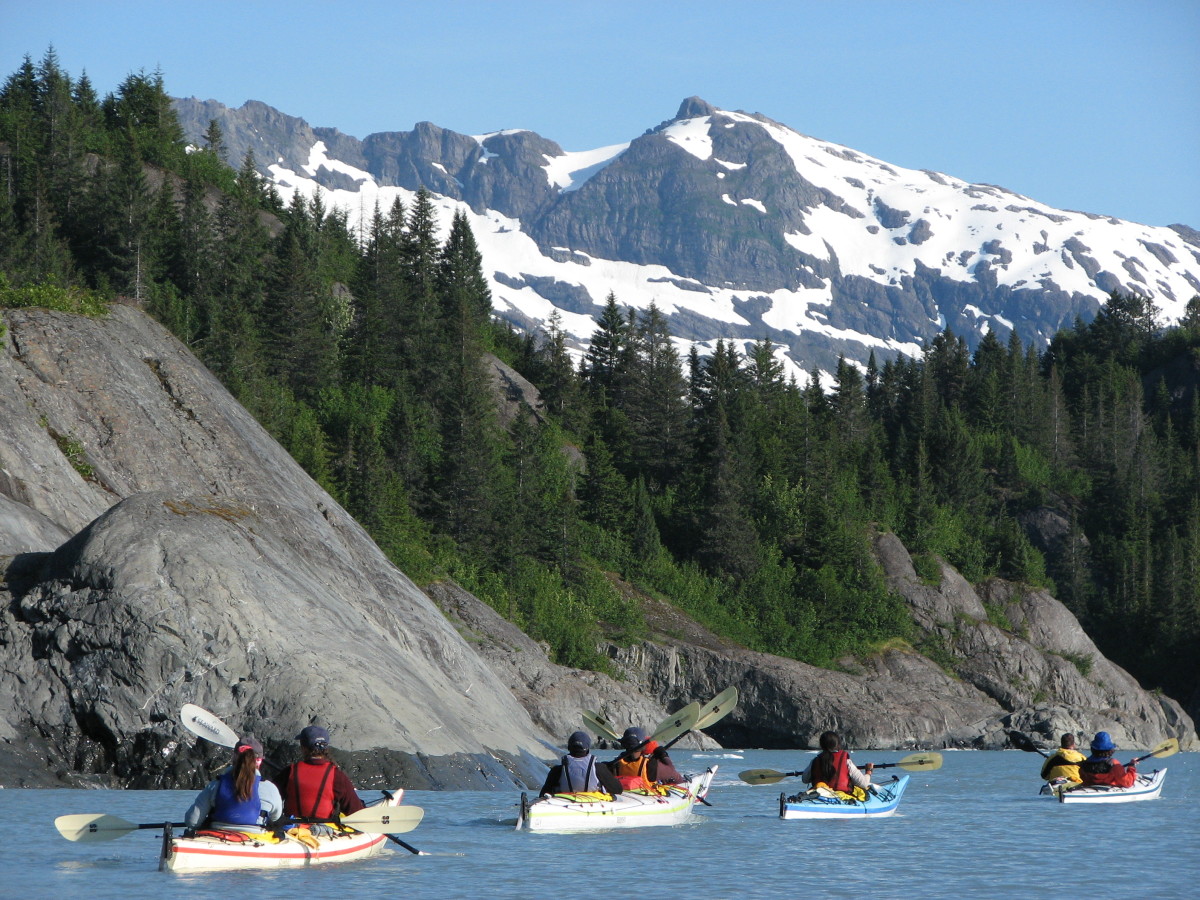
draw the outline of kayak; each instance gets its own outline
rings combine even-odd
[[[527,794],[522,793],[520,810],[516,823],[516,830],[547,832],[572,832],[680,824],[688,819],[696,802],[706,796],[717,767],[713,766],[700,775],[691,775],[686,783],[667,787],[664,794],[633,790],[605,799],[593,799],[576,795],[562,794],[539,798],[530,802]]]
[[[164,828],[159,864],[160,871],[187,872],[246,869],[303,867],[336,862],[345,862],[373,857],[387,851],[388,834],[366,833],[351,830],[336,832],[330,836],[308,837],[308,841],[315,841],[315,847],[295,837],[284,835],[278,842],[270,836],[246,835],[246,840],[237,840],[235,832],[224,838],[216,835],[175,836],[171,827]],[[399,805],[404,791],[396,789],[380,806]]]
[[[1122,788],[1105,785],[1095,785],[1085,786],[1068,783],[1068,785],[1049,783],[1043,785],[1039,795],[1056,799],[1064,803],[1120,803],[1156,799],[1160,796],[1167,770],[1166,768],[1146,774],[1138,774],[1134,784],[1127,788]]]
[[[780,817],[787,820],[800,819],[852,818],[871,817],[886,817],[894,815],[911,776],[906,775],[901,777],[893,777],[891,781],[874,785],[876,793],[869,793],[865,801],[839,798],[812,791],[790,797],[780,794]]]

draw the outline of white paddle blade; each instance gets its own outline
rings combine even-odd
[[[214,743],[231,749],[237,745],[238,735],[219,718],[210,712],[194,704],[186,704],[181,708],[180,715],[182,724],[195,735]]]
[[[57,817],[54,823],[56,828],[63,837],[73,842],[94,842],[114,840],[138,828],[137,825],[117,816],[102,814],[73,814]]]
[[[734,710],[738,701],[738,693],[736,687],[730,686],[700,708],[700,714],[693,730],[702,730],[719,721]]]
[[[341,823],[362,832],[369,833],[395,834],[408,832],[416,828],[423,819],[424,812],[423,808],[412,806],[384,807],[376,806],[366,808],[341,819]]]

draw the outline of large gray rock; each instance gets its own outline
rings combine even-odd
[[[362,529],[310,479],[183,346],[142,313],[119,305],[101,320],[37,311],[10,311],[0,366],[0,546],[14,550],[0,588],[0,737],[49,761],[47,769],[103,774],[126,784],[172,784],[203,779],[191,738],[177,723],[182,702],[199,702],[238,729],[255,731],[279,757],[291,753],[298,728],[315,720],[329,727],[359,783],[402,783],[408,786],[512,786],[541,776],[545,736],[422,592],[390,564]]]

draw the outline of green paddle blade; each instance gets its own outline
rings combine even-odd
[[[161,824],[137,824],[116,816],[104,814],[74,814],[57,817],[54,823],[56,828],[63,837],[73,842],[97,842],[114,840],[136,830],[162,827]]]
[[[733,711],[738,701],[738,693],[736,687],[730,686],[700,708],[699,718],[693,727],[694,730],[702,730],[716,723]]]
[[[700,706],[698,702],[693,702],[662,721],[651,735],[650,739],[661,744],[666,743],[692,729],[700,715]]]
[[[181,708],[180,715],[182,723],[190,732],[204,739],[225,747],[232,748],[236,746],[239,736],[218,717],[206,710],[193,704],[186,704]]]
[[[342,817],[341,824],[365,833],[382,833],[387,834],[404,833],[415,829],[423,819],[424,812],[423,808],[412,806],[375,806],[366,808],[355,813]]]
[[[586,726],[596,734],[613,741],[620,741],[620,735],[612,724],[604,717],[598,713],[585,710],[582,714],[582,719]]]
[[[801,772],[790,772],[786,773],[771,769],[753,769],[740,772],[737,776],[745,782],[753,785],[774,784],[786,778],[797,776]]]

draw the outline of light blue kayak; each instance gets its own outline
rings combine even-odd
[[[788,819],[885,817],[894,815],[911,776],[894,777],[891,781],[875,785],[875,793],[870,793],[865,801],[846,800],[813,791],[789,797],[783,793],[780,797],[780,818]]]

